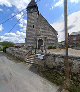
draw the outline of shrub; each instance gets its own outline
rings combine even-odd
[[[14,43],[5,41],[1,43],[2,46],[11,47],[15,46],[14,45]]]
[[[3,52],[7,53],[6,52],[6,48],[7,50],[8,46],[4,46],[3,48]]]
[[[6,48],[11,47],[15,46],[14,45],[14,43],[5,41],[4,42],[0,42],[0,45],[4,46],[3,47],[3,49],[0,49],[0,51],[2,51],[6,53]]]
[[[52,49],[56,49],[56,46],[53,46]]]
[[[0,51],[3,51],[2,47],[1,49],[0,47]]]
[[[48,49],[56,49],[56,46],[48,46]]]
[[[52,46],[48,46],[48,49],[52,49]]]

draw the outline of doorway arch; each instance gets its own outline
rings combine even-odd
[[[40,49],[40,48],[43,44],[43,40],[41,39],[39,39],[38,42],[38,49]]]

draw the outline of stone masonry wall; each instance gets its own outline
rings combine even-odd
[[[56,67],[59,66],[62,68],[60,69],[64,69],[64,57],[66,57],[62,55],[48,54],[46,55],[45,56],[43,60],[42,60],[35,58],[35,63],[40,64],[38,65],[46,66],[50,68],[54,68],[55,65]],[[72,72],[79,73],[80,71],[80,57],[69,56],[69,58],[68,59],[71,65],[70,67],[71,67]]]
[[[58,40],[57,37],[57,32],[48,22],[40,13],[38,19],[38,24],[39,30],[37,31],[40,31],[40,35],[44,37],[46,37],[46,44],[47,48],[49,46],[57,45]]]
[[[27,16],[28,14],[27,18],[28,16],[27,26],[26,35],[26,39],[27,43],[26,41],[27,46],[31,46],[35,47],[36,45],[36,39],[37,37],[37,41],[40,37],[41,39],[46,37],[46,44],[47,48],[49,46],[57,45],[58,40],[57,37],[57,32],[48,22],[40,13],[38,16],[37,12],[32,12],[34,13],[28,13]]]
[[[26,63],[27,57],[28,57],[32,54],[31,50],[27,50],[26,48],[26,50],[21,48],[17,48],[11,47],[6,49],[6,53],[7,53],[18,59],[22,61],[25,61]]]

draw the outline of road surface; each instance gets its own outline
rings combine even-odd
[[[34,73],[29,70],[30,65],[29,64],[21,63],[17,63],[12,60],[7,58],[7,56],[5,56],[1,51],[0,53],[0,92],[55,92],[57,91],[57,87],[51,83],[41,77]]]

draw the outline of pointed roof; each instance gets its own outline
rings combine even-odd
[[[31,0],[31,2],[29,3],[27,8],[36,7],[37,7],[37,5],[35,1],[36,0]]]

